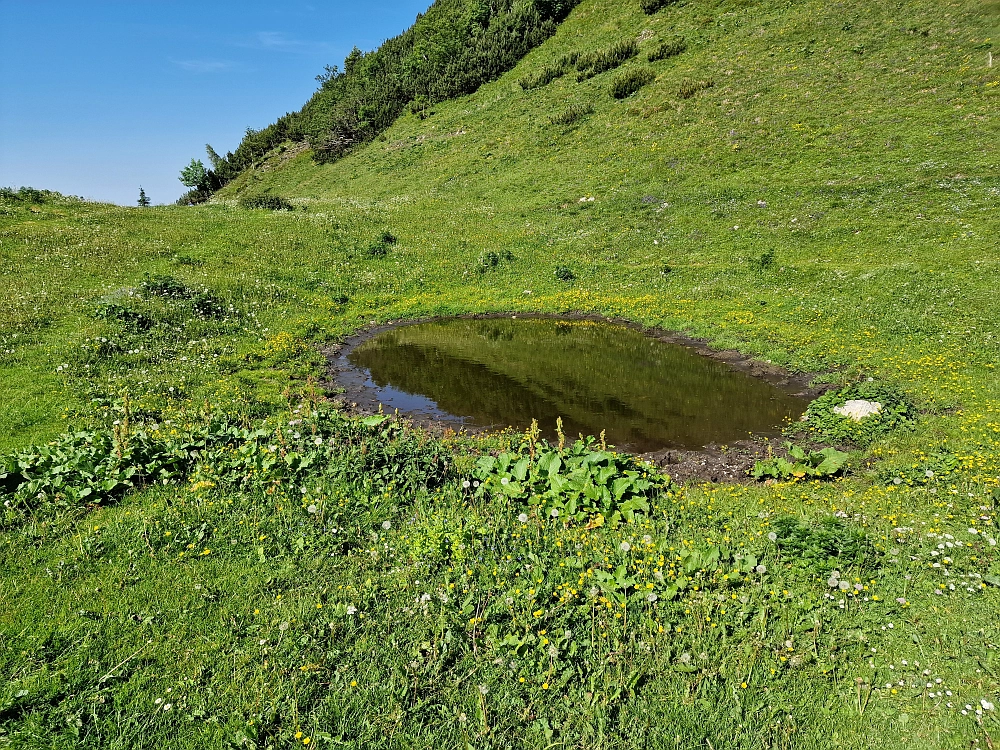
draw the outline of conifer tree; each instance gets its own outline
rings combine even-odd
[[[148,207],[150,204],[150,200],[144,191],[144,189],[140,186],[139,196],[137,203],[139,207]]]

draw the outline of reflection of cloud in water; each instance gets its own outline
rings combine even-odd
[[[785,420],[797,418],[804,410],[806,401],[680,345],[660,342],[623,325],[531,319],[444,320],[395,328],[379,334],[350,353],[349,361],[363,371],[347,376],[357,384],[361,372],[374,396],[391,410],[427,414],[447,421],[478,426],[525,428],[535,417],[551,436],[556,418],[562,416],[567,433],[597,434],[606,429],[608,442],[640,452],[668,447],[697,448],[707,444],[730,442],[755,434],[776,434]]]

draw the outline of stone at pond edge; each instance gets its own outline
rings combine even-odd
[[[839,415],[847,417],[857,422],[869,416],[878,414],[882,411],[883,407],[882,403],[863,400],[848,400],[841,406],[833,408],[833,412]]]

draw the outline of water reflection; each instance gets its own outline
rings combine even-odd
[[[472,426],[524,428],[536,417],[546,436],[553,437],[556,418],[561,416],[568,434],[598,434],[605,429],[608,441],[621,448],[641,452],[673,447],[696,449],[713,442],[726,443],[755,434],[776,435],[785,421],[801,416],[808,401],[680,345],[661,342],[625,326],[589,321],[566,321],[542,318],[499,319],[452,319],[398,327],[383,332],[353,349],[346,357],[378,401],[390,410],[424,413],[443,421]]]

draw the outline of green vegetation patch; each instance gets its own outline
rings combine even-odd
[[[648,15],[651,15],[677,2],[677,0],[640,0],[639,4],[643,12]]]
[[[677,37],[673,39],[662,43],[657,47],[648,53],[647,58],[649,62],[654,62],[666,59],[682,54],[687,48],[687,43],[683,37]]]
[[[605,72],[616,68],[639,54],[639,44],[634,40],[628,39],[618,41],[607,49],[579,55],[574,64],[578,72],[577,81],[583,81]]]
[[[115,412],[121,415],[110,429],[71,432],[52,442],[0,458],[0,488],[5,494],[3,527],[94,506],[146,485],[175,485],[188,480],[206,487],[222,486],[231,490],[266,490],[285,483],[297,485],[320,479],[358,487],[367,492],[381,492],[387,487],[436,486],[447,474],[448,460],[441,446],[380,415],[351,421],[323,405],[285,425],[261,421],[249,428],[224,415],[179,425],[174,421],[136,423],[126,402]]]
[[[804,430],[813,438],[840,444],[850,444],[864,447],[898,429],[912,427],[918,416],[918,410],[909,396],[899,387],[876,382],[865,381],[844,388],[827,392],[810,404],[804,417],[804,423],[790,428],[791,433]],[[853,400],[869,401],[881,405],[880,411],[858,420],[839,414],[834,410]]]
[[[593,106],[589,104],[573,104],[551,117],[549,121],[552,125],[569,126],[578,122],[594,112]]]
[[[294,211],[296,207],[286,199],[280,196],[271,194],[243,195],[239,200],[240,206],[246,209],[261,209],[273,211]]]
[[[809,451],[791,443],[785,443],[788,458],[778,457],[757,462],[751,472],[755,479],[825,478],[838,474],[847,463],[850,454],[828,447],[815,451]]]
[[[391,125],[407,108],[423,114],[431,104],[472,92],[516,65],[525,54],[549,38],[575,5],[577,0],[532,0],[525,2],[502,0],[495,2],[434,2],[408,31],[383,43],[378,49],[366,53],[355,47],[340,66],[329,66],[317,79],[321,86],[300,111],[287,114],[262,130],[248,129],[238,148],[222,157],[209,147],[210,168],[202,167],[204,175],[192,174],[193,190],[189,202],[196,202],[248,169],[256,167],[267,153],[286,141],[308,144],[318,162],[335,161],[361,144],[369,142]]]
[[[831,564],[869,569],[878,566],[879,556],[863,531],[837,518],[829,517],[812,524],[788,515],[776,519],[773,523],[774,530],[769,537],[787,559],[796,564],[825,573]]]
[[[988,747],[1000,734],[998,719],[1000,401],[995,130],[998,78],[995,13],[983,2],[677,3],[659,16],[644,16],[635,0],[589,0],[559,24],[535,62],[456,100],[436,102],[428,118],[405,117],[334,164],[267,149],[278,139],[317,144],[341,114],[369,123],[367,111],[318,96],[310,106],[319,139],[290,127],[249,136],[236,162],[250,169],[206,206],[117,207],[45,194],[43,202],[0,193],[0,443],[5,459],[0,502],[17,505],[0,536],[0,745],[20,747],[343,747],[824,748]],[[338,393],[323,393],[323,349],[370,325],[426,316],[567,311],[621,318],[702,338],[794,371],[824,373],[828,382],[897,383],[911,403],[892,432],[818,412],[791,438],[799,445],[857,445],[852,472],[841,480],[677,485],[648,490],[648,509],[616,525],[547,516],[520,500],[463,488],[482,455],[519,454],[520,436],[389,435],[395,420],[343,429],[350,437],[298,475],[270,445],[305,455],[312,432],[310,390],[332,410]],[[569,132],[547,124],[568,102],[563,81],[525,93],[516,80],[573,49],[605,49],[620,38],[656,40],[658,32],[684,35],[689,51],[656,67],[660,79],[627,107],[601,106]],[[61,467],[74,489],[111,460],[125,393],[131,397],[130,433],[160,425],[160,440],[215,422],[272,436],[229,442],[167,486],[142,478],[97,504],[70,498],[44,466]],[[222,318],[197,315],[191,298],[142,291],[144,277],[167,276],[225,302]],[[239,207],[239,189],[285,196],[309,211],[273,212]],[[447,60],[420,26],[419,81],[426,88]],[[20,493],[22,453],[47,484],[44,502]],[[518,260],[481,275],[472,271],[484,249],[509,249]],[[404,237],[384,256],[365,252],[387,225]],[[633,394],[637,412],[662,410],[667,399],[644,387]],[[684,79],[716,82],[710,95],[676,99]],[[455,468],[424,484],[418,469],[436,455]],[[104,298],[144,318],[95,317]],[[574,270],[575,284],[554,277],[557,263]],[[256,461],[277,463],[256,480]],[[837,394],[883,401],[876,392]],[[374,477],[352,474],[348,458]]]
[[[605,519],[612,524],[634,521],[636,513],[650,511],[649,498],[670,485],[654,467],[636,462],[629,457],[596,448],[594,438],[576,441],[569,449],[555,448],[544,441],[535,441],[533,437],[524,442],[519,453],[502,453],[481,458],[473,475],[476,495],[488,493],[509,498],[545,517],[571,519],[578,522],[588,521],[595,526],[603,525]]]
[[[616,99],[623,99],[633,94],[643,87],[653,82],[656,78],[656,72],[647,68],[632,68],[617,75],[611,83],[609,89],[610,95]]]

